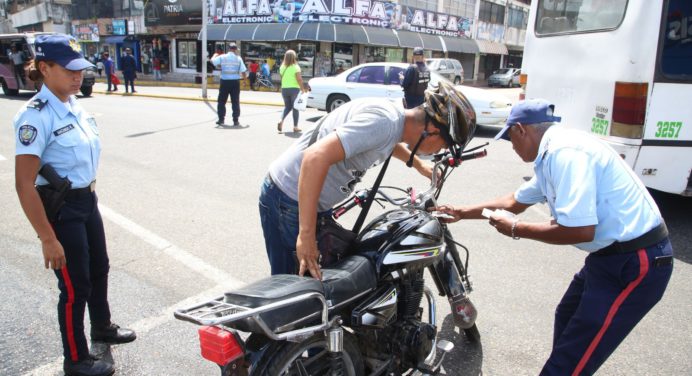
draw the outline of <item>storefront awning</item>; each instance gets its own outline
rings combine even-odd
[[[400,47],[406,47],[410,48],[421,47],[423,43],[418,33],[407,31],[401,30],[396,31]]]
[[[213,41],[224,40],[227,30],[231,26],[223,24],[216,24],[212,25],[207,25],[207,39]],[[200,32],[198,39],[201,40],[202,38],[202,33]]]
[[[439,36],[435,35],[427,34],[420,34],[420,37],[423,42],[422,46],[425,50],[436,51],[444,51],[443,44]]]
[[[369,44],[369,40],[367,35],[363,26],[346,25],[340,24],[335,24],[335,42],[343,43],[360,44]]]
[[[269,23],[265,24],[258,24],[257,28],[251,40],[258,41],[283,41],[287,40],[287,33],[288,29],[291,24],[283,23]]]
[[[221,40],[236,40],[241,41],[248,40],[252,40],[258,26],[257,24],[233,24],[229,26],[229,27],[223,39]],[[208,41],[212,39],[208,37]]]
[[[335,37],[336,32],[335,29],[335,25],[333,24],[322,23],[318,23],[318,31],[316,41],[334,42],[336,40]]]
[[[399,46],[399,42],[397,37],[394,33],[390,28],[364,27],[369,39],[369,43],[373,45],[386,46]]]
[[[507,46],[501,43],[483,40],[476,40],[477,45],[478,43],[479,53],[485,54],[508,55],[508,51]]]
[[[474,54],[479,52],[478,45],[471,39],[460,37],[442,37],[443,41],[444,41],[447,52],[456,52]]]

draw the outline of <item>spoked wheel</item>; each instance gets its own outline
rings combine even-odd
[[[331,375],[331,360],[327,348],[326,338],[320,334],[299,343],[287,342],[273,353],[269,355],[267,370],[266,374],[273,376],[323,376]],[[349,333],[344,332],[344,350],[342,354],[341,370],[339,375],[348,376],[359,376],[364,375],[364,365],[362,357],[352,337]]]

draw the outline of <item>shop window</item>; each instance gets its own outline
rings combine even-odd
[[[196,57],[197,51],[197,41],[191,40],[177,40],[177,68],[196,69],[197,65]]]
[[[298,63],[301,69],[301,76],[314,77],[314,62],[316,50],[316,44],[312,43],[299,43],[297,50]]]
[[[337,74],[352,67],[353,65],[353,49],[352,45],[335,43],[333,51],[334,64],[333,64],[335,72]]]

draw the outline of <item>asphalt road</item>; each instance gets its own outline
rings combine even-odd
[[[200,357],[195,326],[173,319],[172,310],[269,275],[256,203],[260,185],[269,164],[295,139],[294,133],[279,135],[274,131],[281,107],[242,106],[241,127],[215,128],[214,103],[100,95],[80,100],[84,107],[97,116],[103,147],[97,187],[111,258],[110,299],[114,322],[136,330],[139,336],[136,342],[111,348],[119,375],[214,375],[218,368]],[[438,320],[444,337],[457,345],[444,364],[447,375],[537,375],[551,348],[553,310],[572,276],[583,265],[584,253],[570,246],[551,246],[528,240],[516,241],[498,234],[484,221],[470,221],[450,226],[455,238],[470,249],[470,272],[475,289],[471,296],[479,311],[480,344],[472,344],[453,329],[448,304],[442,299],[438,301]],[[21,211],[14,189],[14,136],[11,124],[16,111],[29,96],[0,99],[0,190],[0,285],[3,291],[0,301],[0,375],[61,375],[61,349],[56,317],[57,285],[53,273],[44,269],[39,241]],[[671,230],[676,253],[675,270],[666,295],[603,366],[600,375],[691,375],[689,352],[692,347],[692,216],[692,199],[655,194]],[[468,162],[452,174],[441,201],[457,204],[471,203],[510,192],[532,174],[531,166],[521,162],[507,142],[491,142],[494,129],[480,129],[472,144],[490,142],[488,158]],[[401,164],[393,161],[383,185],[425,187],[425,180]],[[547,209],[540,205],[521,216],[525,220],[547,220]],[[309,129],[321,113],[310,109],[301,115],[301,127]],[[377,174],[370,172],[364,182],[372,182]]]

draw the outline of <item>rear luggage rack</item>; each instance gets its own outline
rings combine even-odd
[[[250,308],[225,302],[223,296],[186,308],[175,310],[174,315],[177,319],[201,325],[225,325],[237,321],[245,319],[253,321],[256,325],[262,329],[263,334],[275,341],[288,340],[308,336],[315,332],[325,330],[331,326],[328,316],[328,304],[323,294],[316,292],[311,292],[275,302],[256,308]],[[310,299],[318,300],[322,304],[321,320],[320,324],[281,333],[271,330],[264,320],[260,316],[260,314]]]

